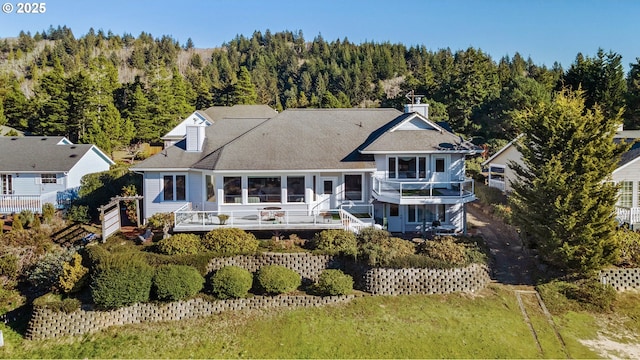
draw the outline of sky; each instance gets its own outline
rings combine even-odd
[[[407,46],[423,45],[430,50],[449,48],[453,51],[475,47],[487,52],[496,62],[505,55],[512,56],[518,51],[525,59],[530,56],[535,64],[551,66],[557,61],[566,69],[574,62],[578,52],[594,58],[599,48],[620,54],[626,70],[640,55],[640,19],[640,1],[634,0],[424,0],[296,0],[101,0],[35,0],[44,4],[45,13],[35,14],[18,13],[19,2],[14,0],[1,0],[3,10],[0,14],[0,38],[17,36],[21,30],[34,32],[65,25],[71,29],[76,37],[86,34],[89,29],[111,31],[115,34],[131,33],[134,37],[144,31],[158,38],[167,34],[184,44],[190,37],[198,48],[218,47],[239,35],[250,37],[254,31],[271,32],[302,30],[305,40],[310,41],[319,34],[327,41],[346,38],[352,43],[373,42],[401,43]]]

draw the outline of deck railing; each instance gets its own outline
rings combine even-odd
[[[636,207],[629,208],[625,207],[616,206],[616,217],[619,223],[623,224],[627,224],[633,226],[636,224],[640,224],[640,208]]]
[[[402,198],[421,198],[444,197],[466,197],[474,195],[474,183],[473,179],[468,179],[457,181],[440,182],[422,181],[401,181],[384,179],[373,177],[373,189],[376,194]]]
[[[17,213],[26,210],[36,213],[40,213],[42,210],[42,205],[46,203],[51,203],[55,205],[57,204],[57,192],[52,192],[40,195],[0,195],[0,213]]]
[[[343,228],[354,231],[361,228],[373,225],[373,218],[367,218],[361,219],[342,209],[333,209],[310,214],[303,210],[288,210],[268,207],[256,210],[219,211],[194,211],[188,204],[174,212],[175,226],[174,230],[202,228],[200,229],[205,230],[221,227],[236,227],[250,229],[274,229],[297,226],[315,228]]]
[[[505,181],[503,180],[489,179],[488,182],[488,186],[491,187],[496,188],[500,190],[505,191],[506,187]]]

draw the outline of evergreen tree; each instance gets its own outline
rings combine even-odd
[[[129,106],[125,113],[125,117],[131,122],[136,130],[134,138],[147,142],[151,142],[158,139],[158,130],[155,122],[151,115],[151,105],[142,88],[141,84],[137,84],[131,97]]]
[[[640,58],[636,58],[636,63],[632,63],[627,78],[626,106],[624,115],[625,121],[625,128],[632,129],[640,129]]]
[[[628,149],[628,145],[614,143],[613,138],[621,117],[607,118],[599,108],[586,109],[582,92],[573,93],[568,90],[557,94],[551,103],[541,103],[532,109],[518,113],[517,122],[523,135],[517,145],[525,165],[511,164],[519,179],[513,185],[512,201],[514,223],[519,226],[530,246],[537,247],[543,260],[563,270],[584,274],[610,264],[616,256],[616,245],[613,235],[616,228],[614,208],[617,198],[617,186],[610,181],[612,172],[617,166],[621,153]]]
[[[35,98],[33,99],[35,110],[30,119],[30,130],[42,135],[65,135],[69,108],[67,87],[63,68],[59,61],[55,60],[53,70],[42,76],[41,80],[37,89]]]
[[[240,73],[239,75],[237,84],[235,86],[234,90],[235,104],[257,104],[257,94],[254,85],[251,80],[251,75],[246,67],[242,66],[240,69]]]

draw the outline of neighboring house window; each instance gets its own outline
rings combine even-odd
[[[363,200],[363,192],[362,175],[345,175],[345,200],[352,200],[359,201]]]
[[[206,175],[205,178],[206,187],[207,195],[207,201],[210,202],[216,202],[216,194],[215,177],[210,175]]]
[[[490,178],[491,180],[504,181],[504,178],[505,168],[501,166],[490,166]]]
[[[57,183],[57,179],[56,174],[41,174],[41,184],[55,184]]]
[[[225,203],[242,203],[242,196],[241,177],[224,177],[223,180],[224,184],[223,187]]]
[[[257,196],[261,202],[281,202],[281,177],[248,177],[248,184],[249,198],[255,197]]]
[[[304,202],[305,190],[305,180],[304,176],[287,176],[287,202]]]
[[[164,201],[182,201],[186,200],[186,175],[165,175],[163,178],[164,187],[163,192],[163,197]]]
[[[0,175],[0,180],[2,188],[2,194],[5,195],[9,195],[13,194],[13,186],[12,175],[11,175],[4,174]]]
[[[624,182],[621,182],[619,201],[618,199],[618,205],[622,207],[630,208],[632,207],[633,189],[633,182],[631,181],[622,181]]]

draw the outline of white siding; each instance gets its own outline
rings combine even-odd
[[[632,207],[640,207],[640,200],[639,202],[640,195],[640,159],[627,163],[624,167],[620,168],[613,172],[612,177],[613,181],[617,183],[624,181],[633,181],[633,188]]]
[[[521,154],[514,145],[511,145],[489,163],[488,166],[489,167],[493,164],[497,165],[501,165],[505,166],[505,171],[504,175],[505,181],[505,190],[508,192],[512,190],[511,183],[516,180],[516,174],[509,165],[510,161],[513,161],[517,163],[522,164]]]
[[[101,172],[109,170],[110,164],[95,151],[92,149],[84,155],[68,173],[67,178],[67,188],[72,188],[80,186],[81,180],[82,177],[87,174]]]
[[[160,173],[152,173],[146,172],[143,178],[144,213],[145,220],[156,213],[163,212],[172,212],[176,210],[187,203],[187,201],[180,201],[164,202],[162,196],[163,196],[162,189],[163,188],[162,181],[162,177]],[[187,200],[189,195],[187,193]],[[187,179],[188,184],[189,179]]]
[[[450,166],[450,180],[461,180],[465,178],[465,156],[461,154],[452,154],[450,160],[451,161]]]
[[[192,202],[193,210],[205,210],[205,205],[204,180],[204,174],[200,172],[189,172],[187,178],[187,201]]]

